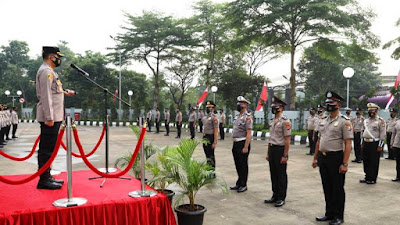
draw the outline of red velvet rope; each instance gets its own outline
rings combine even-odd
[[[128,165],[124,170],[117,173],[108,174],[100,171],[90,163],[85,155],[81,144],[79,138],[75,138],[75,141],[78,147],[80,153],[83,157],[82,158],[86,165],[94,172],[100,176],[104,177],[105,178],[116,178],[121,176],[127,173],[133,165],[136,159],[139,150],[144,138],[146,131],[146,126],[143,126],[142,130],[133,155]]]
[[[61,142],[64,133],[64,129],[61,129],[61,130],[59,133],[55,147],[53,151],[53,153],[50,158],[42,168],[35,173],[26,178],[25,178],[21,180],[15,181],[7,179],[2,176],[0,176],[0,181],[8,184],[15,185],[26,183],[32,180],[43,173],[44,171],[48,169],[53,162],[55,158],[57,155]]]
[[[40,134],[37,138],[31,151],[27,156],[20,158],[9,155],[0,150],[0,155],[1,155],[9,159],[16,161],[24,161],[30,158],[34,153],[36,149],[38,143],[40,139]]]
[[[102,134],[101,134],[100,138],[97,143],[93,150],[86,155],[85,156],[85,157],[89,157],[94,154],[97,150],[103,139],[105,132],[105,126],[103,126]],[[75,139],[79,139],[78,132],[77,134],[77,129],[73,129],[73,134]],[[73,156],[78,158],[82,158],[82,156],[76,153],[72,152],[71,152]],[[64,143],[65,142],[61,142],[61,144],[65,151],[67,148]]]

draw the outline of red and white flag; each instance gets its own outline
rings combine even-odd
[[[206,98],[208,93],[208,85],[205,90],[201,96],[200,97],[196,105],[197,108],[200,108],[203,102]]]
[[[264,80],[264,83],[260,97],[260,98],[257,105],[256,111],[263,111],[263,102],[265,103],[267,100],[268,95],[266,82]]]
[[[118,95],[118,88],[116,88],[115,93],[113,99],[113,103],[115,103],[116,99],[116,98]]]
[[[390,106],[394,99],[394,96],[391,94],[389,99],[388,100],[387,104],[385,108],[386,111]],[[395,88],[397,89],[398,84],[400,80],[400,70],[399,72],[395,82],[394,87]]]

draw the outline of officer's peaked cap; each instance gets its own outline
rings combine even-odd
[[[275,96],[273,96],[271,100],[272,104],[271,103],[272,108],[274,106],[283,106],[287,105],[286,103]]]
[[[65,55],[61,53],[59,48],[58,47],[48,46],[43,46],[42,50],[42,54],[47,53],[51,53],[56,54],[61,57],[62,57]]]
[[[237,98],[237,102],[240,103],[250,104],[250,101],[249,101],[242,96],[238,96]]]
[[[380,109],[380,108],[377,104],[373,103],[368,103],[367,106],[368,110],[372,109],[370,110],[375,109]]]
[[[343,98],[336,93],[332,91],[327,91],[326,94],[326,101],[325,101],[326,103],[334,101],[338,101],[340,102],[344,100]]]
[[[217,105],[212,101],[207,101],[206,103],[206,107],[211,106],[215,107]]]

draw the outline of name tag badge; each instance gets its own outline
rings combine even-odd
[[[337,120],[334,124],[335,127],[338,126],[338,122]]]
[[[278,122],[277,124],[279,127],[280,123],[280,122]]]
[[[380,122],[376,121],[375,120],[375,124],[378,124]]]

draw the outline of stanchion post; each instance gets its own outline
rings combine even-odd
[[[81,198],[77,197],[73,198],[72,195],[72,131],[71,133],[72,128],[72,124],[70,115],[68,114],[66,119],[67,127],[67,133],[66,137],[67,141],[67,155],[66,159],[67,163],[67,179],[68,183],[67,192],[67,198],[57,200],[53,202],[53,205],[57,207],[70,207],[82,205],[86,203],[88,201],[84,198]]]

